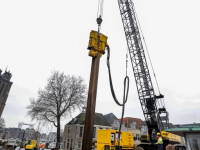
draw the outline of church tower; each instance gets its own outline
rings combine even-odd
[[[10,80],[12,76],[12,74],[10,73],[11,72],[6,70],[2,75],[2,71],[0,68],[0,118],[2,114],[7,100],[10,89],[12,85],[12,82]]]

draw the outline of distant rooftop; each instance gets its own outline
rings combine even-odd
[[[130,128],[130,123],[131,123],[135,122],[136,124],[136,129],[140,129],[143,125],[145,125],[144,121],[143,121],[139,118],[125,117],[124,119],[123,117],[123,122],[125,122],[125,127]]]
[[[113,124],[114,121],[119,119],[112,113],[110,113],[105,115],[104,116],[107,121],[108,122],[110,123],[108,124]]]
[[[103,115],[104,114],[99,113],[95,113],[94,120],[94,125],[110,126],[112,126],[107,121]],[[81,113],[70,121],[70,122],[66,124],[68,125],[77,124],[84,125],[85,121],[85,118],[86,114],[87,113],[83,112]]]
[[[190,128],[193,127],[191,128],[200,127],[200,123],[194,123],[192,124],[180,124],[174,125],[178,128],[182,128],[185,127],[188,128],[186,127]]]
[[[169,132],[182,136],[184,136],[185,133],[200,133],[200,123],[195,123],[191,124],[184,124],[180,125],[182,124],[175,125],[176,127],[177,128],[165,129],[165,131]]]
[[[169,127],[167,128],[178,128],[176,126],[171,123],[168,123],[168,127],[167,124],[164,122],[163,123],[164,128]]]

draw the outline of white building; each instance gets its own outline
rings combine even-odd
[[[48,141],[51,142],[56,142],[57,140],[57,133],[55,132],[50,132],[48,135]]]
[[[81,113],[70,121],[70,122],[65,125],[63,137],[64,148],[65,150],[69,150],[71,148],[77,150],[81,150],[82,146],[82,142],[84,127],[85,117],[86,113],[84,112]],[[95,113],[94,123],[93,134],[93,141],[96,141],[97,139],[98,129],[108,129],[112,128],[111,126],[106,120],[103,115],[104,114],[99,113]]]

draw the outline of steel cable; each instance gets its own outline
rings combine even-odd
[[[150,63],[153,73],[156,83],[159,93],[160,94],[161,94],[160,90],[156,76],[153,66],[150,56],[147,46],[143,33],[140,25],[139,20],[137,16],[136,10],[133,4],[134,11],[135,9],[135,14],[138,24],[139,28],[141,32],[142,38],[144,42],[145,47],[147,52]],[[164,106],[165,108],[164,98],[160,101],[161,103],[162,104],[159,103],[160,106]]]
[[[99,0],[98,5],[97,18],[100,16],[103,17],[103,8],[104,0]]]

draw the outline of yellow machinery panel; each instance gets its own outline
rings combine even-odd
[[[34,150],[32,149],[36,148],[37,142],[37,140],[30,140],[28,141],[27,142],[26,149],[29,149]]]
[[[174,134],[164,131],[162,131],[161,133],[161,137],[162,136],[164,140],[167,140],[178,143],[182,143],[181,142],[180,136]]]
[[[33,150],[34,148],[34,146],[32,145],[26,145],[26,149],[28,149]]]
[[[104,150],[102,149],[112,150],[116,149],[116,148],[118,145],[119,140],[118,136],[118,132],[117,130],[107,129],[100,129],[98,130],[97,143],[97,150]],[[125,132],[121,131],[120,142],[120,147],[125,150],[129,150],[129,149],[133,150],[133,133],[127,132]]]
[[[101,33],[99,35],[97,31],[93,31],[93,29],[90,33],[90,39],[88,47],[89,51],[90,50],[89,52],[89,56],[96,57],[99,50],[100,54],[100,56],[105,53],[105,49],[108,45],[107,42],[107,38],[109,38]]]

